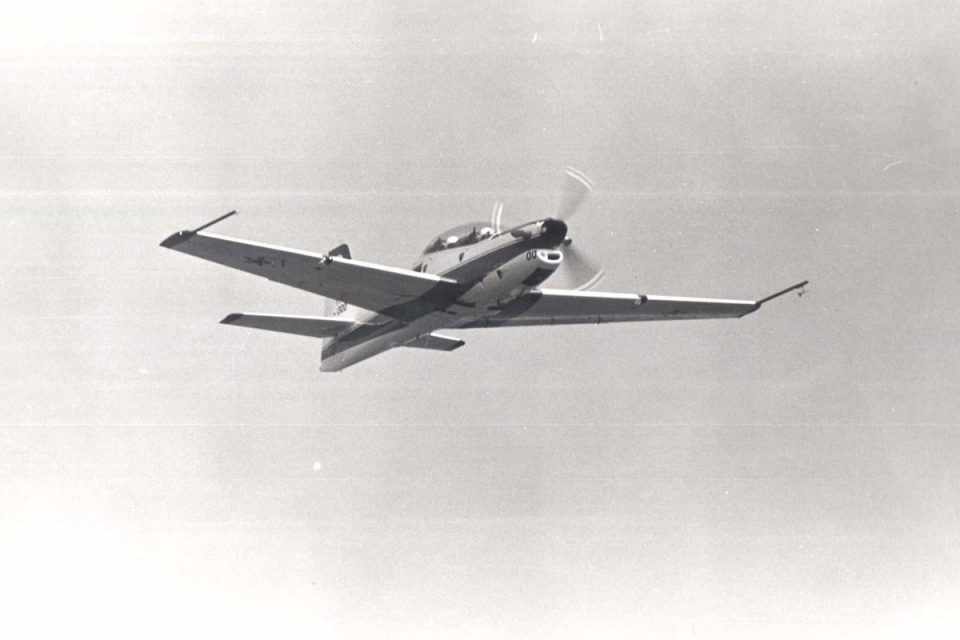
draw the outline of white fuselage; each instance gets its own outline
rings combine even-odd
[[[392,348],[401,346],[439,329],[463,326],[495,312],[503,305],[540,284],[555,271],[562,261],[562,253],[554,248],[564,241],[567,226],[558,221],[536,221],[503,233],[484,238],[470,244],[436,249],[424,254],[415,269],[455,280],[462,284],[462,294],[442,307],[407,319],[399,319],[360,309],[354,318],[359,324],[339,335],[325,346],[321,366],[322,371],[337,371]]]

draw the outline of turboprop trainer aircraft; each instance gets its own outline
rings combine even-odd
[[[568,168],[557,214],[501,230],[502,205],[496,204],[490,221],[465,224],[442,233],[429,243],[413,269],[396,268],[353,259],[345,243],[325,253],[314,253],[200,232],[235,214],[235,210],[195,229],[173,233],[160,246],[235,268],[323,296],[327,315],[318,317],[231,313],[220,322],[225,324],[322,338],[321,371],[338,371],[397,346],[450,351],[465,345],[462,340],[433,332],[444,329],[741,317],[759,309],[766,302],[807,285],[807,280],[756,301],[586,291],[598,282],[602,272],[574,250],[566,222],[576,212],[593,186],[581,172]],[[540,286],[562,267],[581,282],[575,289],[553,289]]]

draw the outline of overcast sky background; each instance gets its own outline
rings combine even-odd
[[[950,2],[723,2],[287,3],[247,1],[236,3],[25,3],[0,19],[0,327],[0,603],[17,637],[96,633],[102,637],[663,637],[957,637],[960,594],[960,332],[957,238],[960,227],[958,9]],[[470,331],[456,354],[398,349],[339,374],[319,374],[320,344],[309,339],[219,326],[230,311],[318,314],[319,298],[157,247],[165,235],[239,209],[217,232],[317,251],[348,241],[356,258],[409,267],[431,236],[463,221],[486,218],[495,198],[506,201],[505,220],[520,222],[551,213],[566,164],[590,174],[597,191],[571,224],[578,243],[607,265],[606,291],[755,298],[809,277],[808,296],[783,298],[744,320]]]

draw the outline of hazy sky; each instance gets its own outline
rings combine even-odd
[[[249,1],[237,3],[25,3],[0,18],[0,295],[5,313],[0,321],[0,604],[16,636],[259,637],[957,637],[960,594],[960,315],[955,238],[960,230],[960,10],[947,2],[756,2],[287,3]],[[506,202],[504,221],[521,222],[551,213],[566,164],[591,175],[597,190],[570,227],[578,242],[607,266],[606,291],[755,298],[809,277],[807,297],[786,296],[744,320],[460,331],[468,346],[452,354],[398,349],[338,374],[319,374],[319,342],[217,325],[230,311],[318,314],[321,299],[157,247],[167,234],[240,209],[218,232],[317,251],[348,241],[357,258],[408,267],[431,236],[462,221],[485,218],[498,197]]]

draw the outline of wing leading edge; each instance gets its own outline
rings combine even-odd
[[[496,313],[468,324],[464,328],[569,324],[585,324],[615,322],[726,318],[738,318],[753,312],[769,301],[806,285],[804,281],[758,301],[725,299],[682,297],[545,289],[525,294],[502,308]]]

